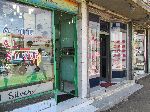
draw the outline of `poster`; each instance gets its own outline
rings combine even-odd
[[[112,70],[122,70],[126,68],[126,33],[116,31],[112,31],[111,34],[111,49],[112,65]]]

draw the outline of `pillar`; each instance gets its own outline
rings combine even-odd
[[[133,24],[134,23],[130,22],[128,24],[128,30],[127,43],[127,79],[129,80],[133,80],[134,79],[132,65],[132,57],[133,59],[132,53],[133,55],[132,49],[133,49],[132,47],[133,43],[132,45],[133,35]]]
[[[88,70],[87,63],[87,50],[88,40],[87,42],[88,36],[88,8],[87,4],[85,0],[82,0],[81,6],[80,8],[80,12],[79,16],[80,16],[78,20],[78,28],[77,26],[78,30],[78,93],[79,97],[83,98],[87,97],[88,91],[88,77],[87,70],[88,72],[87,68]]]

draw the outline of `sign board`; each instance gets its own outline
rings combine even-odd
[[[75,0],[17,0],[17,1],[31,4],[43,7],[50,8],[51,10],[51,8],[63,10],[69,12],[77,13],[78,11],[78,4],[79,3],[75,2]]]
[[[53,90],[53,82],[46,82],[48,83],[43,83],[35,85],[24,87],[10,90],[6,91],[0,92],[0,103],[9,101],[14,100],[16,99],[25,97],[40,93],[46,91]]]

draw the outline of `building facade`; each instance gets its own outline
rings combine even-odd
[[[147,4],[140,4],[132,0],[127,1],[123,0],[118,0],[114,1],[110,0],[108,2],[93,0],[1,0],[0,3],[1,6],[0,11],[0,46],[1,50],[0,55],[0,99],[1,104],[8,102],[35,98],[41,96],[48,95],[48,99],[53,97],[57,103],[75,97],[85,98],[90,96],[93,92],[98,90],[103,87],[108,87],[126,80],[134,80],[135,76],[139,76],[150,72],[150,51],[148,47],[150,43],[150,32],[149,28],[150,24],[149,18],[150,12]]]
[[[82,32],[81,38],[82,47],[85,46],[82,50],[82,57],[88,56],[86,60],[85,57],[82,61],[82,67],[80,67],[80,75],[82,72],[82,83],[80,88],[84,89],[83,97],[89,97],[92,92],[101,88],[102,87],[107,87],[121,82],[127,80],[134,80],[136,76],[140,77],[147,73],[148,73],[147,66],[148,68],[148,43],[149,35],[148,37],[149,21],[149,4],[142,4],[142,1],[136,1],[131,0],[127,1],[122,0],[114,1],[100,1],[92,0],[86,1],[82,1],[81,9],[82,19],[84,19],[82,22],[82,31],[84,27],[84,32]],[[87,70],[86,72],[83,70]],[[85,74],[89,74],[86,76]],[[87,64],[87,66],[84,65]],[[87,94],[84,93],[87,92]]]

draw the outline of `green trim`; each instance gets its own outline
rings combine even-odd
[[[75,63],[75,80],[74,78],[75,86],[75,96],[78,96],[78,51],[77,38],[77,26],[76,28],[77,22],[77,18],[75,15],[73,19],[74,19],[74,38],[75,44],[74,42],[75,52],[75,57],[74,55]]]
[[[55,17],[54,9],[52,12],[52,29],[53,43],[53,51],[54,55],[53,53],[54,57],[53,60],[54,58],[53,62],[54,60],[54,81],[55,79],[54,84],[54,90],[55,100],[57,101],[58,85],[59,87],[58,79],[58,75],[56,69],[56,47],[55,42],[56,44],[55,33],[55,21],[54,23],[55,18],[54,15]]]
[[[72,11],[68,8],[64,8],[60,7],[53,3],[47,2],[45,2],[41,0],[17,0],[15,1],[27,4],[33,5],[37,7],[37,6],[41,8],[44,8],[52,10],[61,10],[67,12],[71,14],[76,14],[79,12],[77,11]]]

